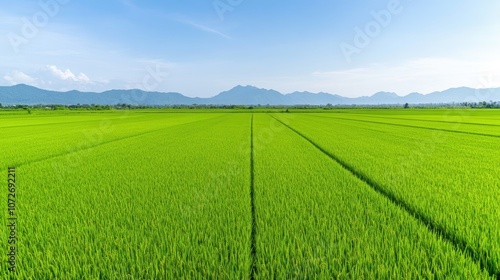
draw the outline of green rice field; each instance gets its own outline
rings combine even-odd
[[[2,247],[0,279],[467,279],[500,279],[500,111],[483,109],[361,109],[290,111],[170,110],[74,111],[35,112],[0,111],[0,165],[4,179],[0,194],[4,203],[0,208]]]

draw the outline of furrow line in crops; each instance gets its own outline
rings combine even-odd
[[[482,133],[473,132],[461,131],[445,129],[433,128],[418,126],[411,125],[397,124],[382,122],[373,121],[365,120],[354,119],[337,117],[338,116],[332,117],[328,117],[316,115],[313,115],[313,116],[322,118],[339,119],[358,122],[372,123],[379,124],[395,126],[404,127],[415,128],[429,130],[441,131],[446,132],[464,134],[470,135],[474,135],[488,137],[500,138],[500,136],[499,135],[495,135]]]
[[[184,123],[177,125],[166,127],[159,129],[144,132],[114,139],[108,141],[104,141],[98,144],[93,145],[78,149],[70,150],[72,151],[51,155],[46,157],[31,161],[23,162],[16,164],[17,167],[34,163],[41,162],[55,158],[83,151],[88,150],[104,145],[128,139],[142,136],[160,131],[174,127],[179,126],[195,123],[201,121],[207,120],[206,118],[201,120],[197,120],[192,122]]]
[[[476,125],[481,126],[487,126],[500,127],[500,124],[479,123],[468,122],[456,121],[451,121],[437,120],[409,118],[391,117],[383,117],[379,116],[369,115],[370,118],[375,117],[373,118],[386,119],[403,120],[414,121],[433,122],[441,123],[458,124]]]
[[[45,126],[49,126],[63,124],[71,124],[89,122],[95,122],[95,120],[82,120],[84,121],[65,122],[44,123],[41,124],[37,123],[33,124],[15,125],[4,126],[0,126],[0,129],[14,129],[19,128],[30,127],[37,126],[35,127]]]
[[[468,245],[464,239],[450,232],[442,225],[434,223],[432,219],[423,214],[414,207],[385,188],[368,176],[354,168],[348,163],[338,157],[334,154],[329,152],[314,141],[299,131],[275,117],[271,115],[271,116],[289,129],[293,131],[306,140],[312,145],[333,160],[339,164],[353,175],[368,185],[378,193],[383,196],[404,211],[408,213],[428,228],[428,229],[439,237],[449,242],[458,250],[471,257],[474,261],[478,263],[483,270],[487,271],[492,276],[500,280],[500,271],[495,270],[495,265],[492,260],[488,256],[488,252],[478,249],[474,250]]]
[[[61,122],[57,122],[49,123],[51,122],[45,123],[40,123],[30,124],[18,125],[0,126],[0,129],[14,129],[27,127],[31,127],[36,126],[34,127],[48,126],[64,124],[69,124],[84,123],[88,122],[92,123],[93,122],[100,121],[101,119],[102,118],[99,118],[95,119],[85,120],[75,121]],[[106,120],[113,120],[124,119],[121,117],[118,117],[114,118],[106,118]]]
[[[253,122],[254,116],[253,113],[251,118],[250,135],[250,187],[251,209],[252,222],[251,231],[251,265],[250,278],[251,280],[255,279],[257,265],[256,267],[256,226],[255,203],[255,199],[254,176],[255,173],[254,168],[254,127]]]
[[[32,161],[22,162],[18,164],[17,165],[17,166],[21,166],[39,162],[41,162],[55,158],[62,156],[87,150],[95,148],[103,145],[112,143],[132,138],[141,136],[162,130],[163,129],[157,129],[159,130],[154,130],[141,133],[127,136],[100,143],[95,145],[87,146],[84,148],[71,150],[70,152],[66,152],[52,155]],[[165,129],[167,128],[162,128]]]

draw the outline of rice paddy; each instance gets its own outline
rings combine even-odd
[[[496,110],[418,110],[358,110],[294,111],[290,113],[241,111],[234,113],[222,111],[174,112],[167,110],[110,111],[106,112],[60,112],[24,114],[4,112],[0,114],[0,166],[6,175],[10,167],[15,167],[16,239],[15,272],[9,271],[9,227],[0,229],[5,248],[1,266],[0,278],[37,279],[402,279],[428,278],[500,279],[500,164],[500,116]],[[0,216],[7,225],[9,215],[7,202]],[[2,194],[6,202],[9,190],[6,176]]]

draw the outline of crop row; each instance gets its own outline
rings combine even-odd
[[[443,111],[441,118],[432,120],[413,119],[405,118],[393,118],[373,116],[347,115],[336,116],[321,114],[315,114],[318,116],[334,117],[340,119],[349,120],[355,122],[361,122],[368,123],[375,126],[382,125],[391,125],[396,126],[422,129],[435,130],[465,134],[470,134],[482,136],[500,137],[500,126],[499,121],[488,123],[482,123],[480,124],[468,122],[469,116],[465,115],[453,115],[451,112]]]

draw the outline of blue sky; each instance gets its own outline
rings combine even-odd
[[[190,96],[209,97],[240,84],[278,90],[283,93],[298,91],[325,92],[352,97],[367,95],[380,91],[388,91],[403,95],[413,92],[428,93],[454,87],[466,86],[480,88],[500,86],[500,1],[371,0],[367,1],[305,0],[274,1],[254,0],[178,0],[174,1],[130,0],[62,0],[16,1],[0,0],[0,86],[24,83],[47,89],[62,90],[102,91],[115,88],[125,89],[136,88],[152,91],[174,91]]]

